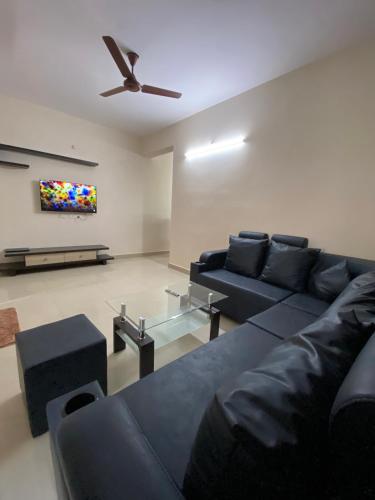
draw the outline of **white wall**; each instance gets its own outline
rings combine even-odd
[[[25,170],[0,168],[0,251],[9,247],[33,247],[59,245],[93,244],[98,243],[107,244],[114,255],[142,252],[146,250],[144,238],[144,194],[151,162],[139,154],[139,144],[136,139],[125,136],[123,132],[101,126],[43,107],[0,95],[0,142],[99,162],[99,167],[93,168],[42,158],[0,151],[0,159],[29,163],[32,168]],[[78,217],[73,215],[41,212],[37,180],[52,179],[96,184],[98,192],[98,214]],[[146,243],[147,251],[160,250],[160,238],[153,239],[149,232]]]
[[[173,147],[174,155],[170,263],[186,268],[203,250],[227,246],[228,235],[243,229],[308,236],[312,245],[332,252],[375,259],[374,215],[375,211],[375,39],[365,45],[345,50],[333,56],[295,71],[199,113],[143,140],[143,150],[147,155]],[[246,135],[247,141],[242,149],[191,161],[184,159],[184,153],[189,149],[237,135]]]
[[[161,251],[169,250],[172,188],[173,158],[173,153],[167,153],[151,159],[146,170],[144,190],[144,205],[143,242],[145,250],[153,250],[157,249]]]

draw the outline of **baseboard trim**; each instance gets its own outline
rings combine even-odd
[[[181,266],[175,265],[177,264],[168,263],[168,267],[175,270],[182,272],[186,274],[190,274],[190,273],[189,269],[186,268]]]
[[[140,257],[144,256],[163,255],[168,255],[170,251],[166,250],[161,250],[161,251],[141,252],[125,254],[122,254],[114,255],[115,258],[123,258]]]
[[[142,252],[125,254],[115,255],[114,256],[116,259],[131,258],[152,256],[169,255],[169,250],[160,250],[162,251]],[[5,273],[14,272],[14,268],[17,264],[17,261],[13,261],[13,257],[8,261],[4,262],[0,262],[0,272],[1,274]],[[184,268],[179,268],[176,265],[177,270],[181,270]],[[41,269],[34,269],[34,271],[38,271]],[[65,266],[60,266],[62,270]],[[82,262],[83,266],[85,264],[83,260]],[[29,270],[32,270],[31,266]],[[182,272],[188,272],[187,270]]]

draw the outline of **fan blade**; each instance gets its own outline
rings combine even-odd
[[[121,73],[125,78],[134,79],[134,77],[127,65],[123,56],[119,48],[113,38],[109,36],[103,36],[102,38],[119,69]]]
[[[120,86],[115,88],[114,88],[110,90],[104,92],[100,94],[101,96],[106,97],[110,96],[123,92],[127,90],[124,86]]]
[[[142,92],[156,95],[174,98],[179,98],[183,95],[181,93],[172,91],[169,90],[156,87],[147,85],[143,85],[142,88]]]

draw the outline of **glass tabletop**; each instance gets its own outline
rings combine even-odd
[[[144,318],[144,329],[155,341],[156,348],[197,329],[211,321],[209,315],[202,309],[228,297],[218,292],[185,279],[174,283],[136,293],[129,293],[111,299],[106,302],[117,315],[122,315],[122,307],[126,306],[126,319],[138,327],[140,318]]]

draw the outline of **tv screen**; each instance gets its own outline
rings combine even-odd
[[[40,189],[41,209],[45,211],[72,212],[87,213],[96,213],[97,209],[97,193],[96,186],[85,184],[51,180],[39,180]]]

